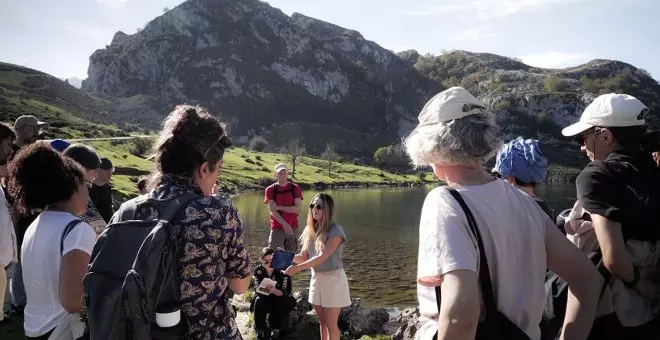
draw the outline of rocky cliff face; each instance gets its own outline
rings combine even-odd
[[[199,103],[229,120],[233,134],[249,136],[272,130],[285,123],[333,125],[383,142],[390,141],[409,129],[425,99],[439,87],[393,53],[362,37],[359,33],[299,14],[290,17],[265,3],[255,0],[189,0],[152,21],[138,33],[131,35],[118,32],[106,48],[97,51],[91,56],[87,79],[82,89],[114,98],[131,98],[139,95],[153,103],[151,111],[143,107],[139,122],[154,126],[172,106],[181,103]],[[119,115],[131,120],[130,110],[119,111]],[[301,139],[314,139],[316,134],[307,137],[303,127]]]
[[[189,0],[147,24],[140,32],[130,35],[118,31],[109,46],[93,53],[83,89],[111,98],[118,104],[106,116],[113,121],[128,121],[154,127],[175,104],[190,103],[203,105],[229,122],[232,135],[242,142],[256,135],[265,135],[274,146],[281,146],[296,136],[313,153],[320,153],[328,141],[336,143],[338,152],[346,154],[370,156],[377,147],[392,143],[414,127],[419,110],[432,95],[449,86],[463,86],[476,95],[495,112],[507,138],[521,136],[540,139],[551,162],[580,167],[585,162],[576,145],[560,135],[561,128],[577,120],[581,112],[599,93],[622,92],[635,95],[657,112],[660,107],[660,85],[643,71],[619,61],[595,60],[581,66],[559,70],[535,68],[514,59],[491,54],[454,51],[438,56],[422,56],[413,50],[395,54],[364,38],[360,33],[296,13],[289,16],[259,0]],[[652,115],[648,119],[657,126],[657,119]]]
[[[536,138],[541,141],[543,150],[553,163],[575,166],[583,166],[586,159],[580,152],[576,144],[560,135],[562,128],[578,120],[584,108],[599,94],[614,92],[634,95],[651,108],[651,113],[646,117],[651,127],[660,127],[660,118],[657,114],[660,110],[660,85],[644,71],[624,62],[605,60],[594,60],[583,65],[559,70],[535,68],[514,59],[486,53],[474,53],[463,51],[454,51],[438,56],[421,56],[415,51],[405,51],[398,55],[429,78],[446,86],[462,86],[474,94],[495,113],[498,121],[508,139],[512,139],[519,135],[528,138]]]

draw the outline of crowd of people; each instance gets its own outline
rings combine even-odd
[[[287,334],[287,316],[297,305],[292,293],[293,277],[310,269],[309,299],[319,319],[321,340],[340,340],[338,321],[341,308],[351,304],[349,284],[341,259],[347,236],[335,219],[335,200],[326,193],[315,194],[305,206],[301,188],[290,180],[286,163],[274,164],[275,182],[264,190],[264,204],[270,215],[270,236],[254,267],[248,255],[241,219],[229,196],[216,190],[225,152],[233,145],[222,122],[199,106],[180,105],[167,116],[153,148],[156,171],[137,182],[137,195],[114,211],[110,183],[114,168],[109,158],[101,158],[91,146],[59,140],[39,141],[40,131],[48,125],[33,116],[21,116],[12,126],[0,123],[0,266],[0,300],[3,306],[0,323],[22,313],[27,339],[136,339],[161,338],[157,334],[195,339],[241,339],[230,297],[258,287],[251,307],[257,339],[279,339]],[[421,111],[418,125],[403,142],[414,166],[430,166],[437,178],[446,184],[429,192],[421,208],[417,284],[421,325],[416,334],[416,339],[655,339],[660,332],[660,251],[656,249],[660,231],[655,225],[660,209],[659,147],[652,134],[647,134],[644,117],[648,109],[640,100],[625,94],[602,94],[584,110],[579,121],[561,131],[565,136],[574,138],[591,161],[576,179],[577,199],[573,208],[558,214],[549,203],[536,195],[535,186],[546,181],[548,164],[537,140],[520,138],[504,143],[492,113],[464,88],[454,87],[433,96]],[[293,253],[290,267],[272,267],[276,253]],[[109,265],[122,272],[121,277],[102,277],[92,269]],[[128,229],[148,226],[143,238],[132,240]],[[298,222],[304,206],[307,216],[302,233]],[[550,284],[549,277],[565,283],[563,290]],[[488,172],[484,164],[495,156],[495,166]],[[133,244],[134,249],[115,249],[122,244]]]
[[[103,326],[94,323],[99,317],[92,304],[97,298],[110,306],[113,302],[109,296],[101,296],[96,285],[85,283],[91,271],[103,258],[117,238],[122,238],[122,223],[165,219],[176,228],[175,271],[177,313],[185,326],[179,329],[183,336],[194,339],[241,339],[229,298],[233,293],[244,294],[253,279],[257,287],[266,277],[276,282],[259,293],[253,303],[255,326],[259,339],[280,339],[289,313],[297,304],[292,295],[292,276],[307,269],[313,270],[309,301],[315,305],[321,326],[322,339],[339,339],[338,318],[340,308],[350,304],[348,282],[341,261],[342,246],[346,238],[340,225],[334,223],[334,202],[328,194],[319,194],[310,201],[307,221],[303,233],[298,232],[298,216],[302,208],[302,193],[299,186],[289,181],[286,164],[275,164],[275,183],[266,189],[264,204],[271,214],[271,235],[258,267],[253,268],[245,245],[241,220],[228,195],[216,191],[225,150],[232,145],[223,123],[201,107],[183,105],[176,108],[164,121],[163,128],[153,147],[156,172],[139,180],[137,184],[138,197],[122,204],[116,212],[113,208],[110,182],[114,169],[109,159],[100,157],[92,147],[59,139],[48,142],[38,140],[41,132],[48,125],[32,116],[19,117],[13,127],[0,123],[0,174],[3,179],[0,218],[0,264],[2,268],[0,279],[1,294],[3,309],[0,322],[22,314],[26,339],[85,339]],[[288,268],[270,268],[273,255],[279,249],[297,253]],[[172,332],[170,314],[160,313],[160,306],[155,306],[155,321],[161,331]],[[173,213],[165,217],[162,206],[171,201],[182,201]],[[129,338],[133,328],[120,329],[105,319],[119,334],[118,339]],[[121,262],[121,253],[131,249],[111,249],[110,254],[117,262]],[[113,312],[123,313],[120,304]]]
[[[563,136],[574,138],[591,161],[576,179],[577,200],[573,209],[559,216],[566,236],[553,220],[555,211],[534,193],[534,186],[545,178],[548,167],[536,141],[520,138],[503,145],[492,113],[465,89],[454,87],[440,93],[429,101],[419,115],[419,124],[405,140],[405,147],[415,166],[430,166],[437,177],[448,185],[431,190],[422,207],[419,231],[418,296],[422,325],[416,335],[417,339],[585,339],[656,339],[660,333],[660,279],[656,246],[660,233],[657,223],[660,212],[660,174],[652,152],[656,152],[646,132],[644,116],[649,110],[640,100],[626,94],[606,94],[598,97],[586,107],[579,121],[563,130]],[[569,287],[563,300],[557,300],[561,295],[549,279],[557,275]],[[491,173],[484,170],[484,163],[495,155],[497,161]],[[550,327],[552,317],[562,319],[557,330]],[[545,313],[552,305],[559,306],[554,313]]]

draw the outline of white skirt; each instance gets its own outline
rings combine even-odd
[[[343,268],[327,272],[318,272],[312,269],[312,275],[310,280],[309,297],[309,303],[326,308],[340,308],[350,306],[351,304],[348,281],[347,277]]]

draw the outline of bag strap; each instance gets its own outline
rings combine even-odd
[[[164,220],[170,222],[181,210],[186,208],[192,201],[200,197],[200,195],[191,192],[187,192],[177,197],[169,200],[161,201],[157,201],[158,216],[160,220]]]
[[[479,280],[481,287],[482,295],[487,313],[493,313],[498,309],[495,301],[491,279],[487,260],[480,232],[479,232],[476,221],[471,211],[462,197],[455,188],[447,187],[449,192],[459,204],[463,210],[467,218],[468,222],[469,230],[475,238],[477,242],[480,257]],[[436,287],[436,298],[438,305],[438,312],[440,309],[440,287]]]
[[[76,219],[68,223],[63,231],[60,242],[60,256],[64,255],[62,254],[64,249],[64,243],[65,239],[76,226],[82,222],[82,220],[78,219]]]

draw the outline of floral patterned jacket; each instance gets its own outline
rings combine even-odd
[[[179,230],[178,272],[183,314],[189,323],[189,335],[191,339],[208,340],[234,340],[242,338],[235,321],[235,313],[229,302],[230,294],[228,279],[249,277],[251,273],[251,264],[244,241],[243,228],[238,214],[229,197],[204,196],[201,190],[189,177],[165,175],[158,186],[148,196],[157,199],[169,199],[177,197],[186,192],[200,193],[200,198],[194,200],[171,221]],[[156,219],[157,211],[147,208],[136,212],[136,219]]]

